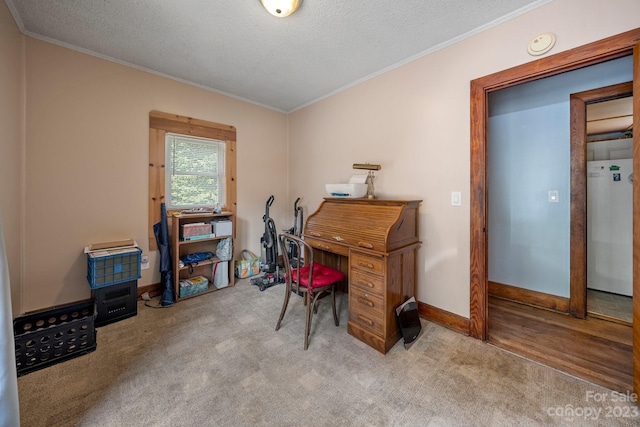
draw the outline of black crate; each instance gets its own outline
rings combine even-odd
[[[97,314],[95,322],[96,327],[102,326],[131,317],[137,315],[137,280],[112,285],[97,289],[92,290],[92,295],[95,300]]]
[[[88,353],[96,349],[95,308],[93,300],[79,302],[43,310],[16,318],[13,323],[15,344],[16,364],[18,376]]]

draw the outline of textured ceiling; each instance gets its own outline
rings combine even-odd
[[[302,0],[299,10],[286,19],[271,16],[257,0],[5,0],[21,30],[24,34],[190,83],[284,112],[290,112],[366,79],[551,1],[545,0]]]

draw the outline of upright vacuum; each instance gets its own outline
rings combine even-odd
[[[302,236],[304,221],[303,216],[303,212],[302,207],[298,205],[300,201],[298,197],[294,203],[294,224],[292,228],[285,230],[284,229],[285,233],[291,234],[297,237],[301,237]],[[299,258],[298,247],[292,244],[287,250],[288,251],[287,255],[290,261],[292,267],[297,267]]]
[[[259,287],[260,291],[263,291],[269,287],[281,282],[282,280],[279,274],[278,257],[278,243],[277,232],[274,220],[269,215],[269,209],[273,203],[274,198],[271,194],[266,203],[263,219],[265,226],[264,232],[261,238],[261,258],[260,269],[264,274],[261,276],[251,279],[250,283]]]

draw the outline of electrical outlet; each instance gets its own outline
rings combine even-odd
[[[141,258],[141,269],[144,270],[149,269],[149,256],[147,255],[143,255]]]

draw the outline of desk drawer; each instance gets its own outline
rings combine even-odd
[[[361,308],[361,305],[353,301],[353,297],[350,297],[349,312],[349,319],[350,321],[379,335],[383,335],[384,331],[384,317],[376,311],[371,311],[370,307]]]
[[[385,235],[377,231],[372,233],[368,227],[362,225],[362,218],[340,217],[335,224],[324,226],[315,226],[307,224],[307,228],[305,232],[305,238],[310,237],[343,244],[349,247],[353,247],[379,251],[384,252],[386,249]]]
[[[384,295],[384,289],[385,289],[383,277],[375,275],[368,274],[356,269],[352,269],[349,274],[350,286],[361,288],[362,290],[380,295]]]
[[[362,271],[382,276],[384,276],[385,272],[385,261],[384,257],[371,255],[355,251],[352,251],[350,255],[350,268],[352,271],[356,269]]]
[[[384,315],[384,305],[382,297],[356,287],[351,287],[349,294],[349,307],[356,307],[362,311],[366,311],[366,313],[376,317],[382,318]]]
[[[348,256],[348,248],[345,246],[340,244],[329,242],[323,240],[311,238],[309,237],[305,237],[305,241],[314,248],[317,249],[337,254],[345,256]]]

